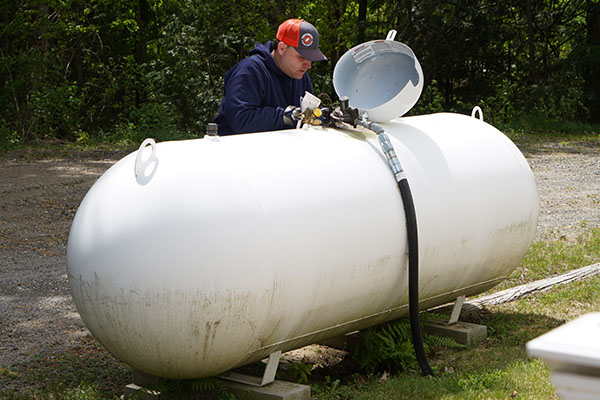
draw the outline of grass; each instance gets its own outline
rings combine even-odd
[[[564,136],[575,135],[578,137],[600,133],[600,125],[596,123],[592,123],[577,121],[572,121],[552,119],[541,115],[528,115],[514,116],[511,120],[504,122],[498,123],[499,128],[510,135],[529,136],[543,134],[541,135]]]
[[[521,267],[517,268],[506,280],[493,290],[496,291],[556,275],[600,261],[600,228],[596,227],[585,231],[579,235],[576,240],[570,240],[556,232],[547,240],[534,242],[524,259]]]
[[[297,377],[311,384],[314,399],[364,399],[368,400],[403,399],[558,399],[549,378],[550,372],[542,361],[528,358],[525,351],[525,343],[566,322],[586,313],[600,311],[600,277],[597,276],[555,287],[547,292],[534,294],[515,302],[489,307],[475,322],[488,326],[488,339],[480,345],[464,349],[434,349],[430,362],[436,373],[434,377],[422,377],[416,365],[403,372],[391,374],[387,371],[362,372],[351,368],[341,369],[336,366],[327,371],[311,370],[301,365],[295,369]],[[77,347],[65,353],[33,357],[23,364],[14,366],[0,365],[0,399],[14,400],[35,399],[112,399],[121,397],[125,385],[132,381],[131,370],[104,350],[89,336]],[[533,244],[520,267],[494,291],[537,280],[600,261],[600,227],[581,226],[584,233],[575,240],[569,240],[557,233]],[[544,151],[548,142],[554,145],[597,146],[600,142],[597,131],[580,136],[546,134],[535,137],[529,136],[518,138],[530,151]],[[63,151],[61,143],[50,143],[40,150],[18,149],[17,158],[39,157],[45,154],[56,157],[56,151]],[[76,150],[67,149],[71,157],[74,151],[106,151],[102,148],[80,146]]]
[[[500,368],[486,368],[485,370],[457,372],[447,372],[432,378],[424,378],[412,376],[401,379],[396,378],[384,383],[371,383],[368,390],[360,392],[353,398],[366,400],[379,399],[503,399],[511,398],[534,399],[551,399],[553,395],[553,388],[549,385],[542,385],[538,383],[548,381],[548,373],[540,361],[527,362],[517,361],[508,365],[504,365]],[[537,391],[532,393],[532,387]]]
[[[32,160],[64,158],[68,159],[86,157],[100,157],[104,154],[110,154],[119,157],[123,156],[138,149],[141,142],[136,144],[132,143],[123,143],[83,142],[72,142],[56,139],[45,139],[33,142],[26,145],[19,144],[9,147],[0,147],[0,157],[14,159],[23,161]]]
[[[34,356],[23,364],[11,367],[0,368],[0,395],[0,399],[96,399],[112,398],[118,393],[122,393],[124,386],[132,381],[132,373],[130,368],[115,359],[91,337],[85,337],[79,346],[73,347],[69,352],[44,356]],[[1,389],[1,388],[19,388],[19,390]]]
[[[596,147],[600,146],[600,124],[595,124],[573,121],[560,121],[548,119],[540,116],[529,115],[527,116],[516,117],[509,121],[498,124],[495,126],[516,143],[521,150],[525,153],[533,154],[541,152],[552,152],[558,149],[564,150],[572,152],[585,151],[585,149],[592,146]]]

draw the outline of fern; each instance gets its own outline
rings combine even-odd
[[[297,383],[304,384],[308,383],[308,378],[313,370],[313,365],[309,363],[305,363],[302,359],[299,363],[290,363],[288,368],[289,368],[290,373],[293,377],[297,379]]]
[[[190,385],[193,392],[200,393],[227,394],[227,389],[221,380],[211,377],[207,377],[209,378],[204,378],[192,380]]]
[[[226,400],[235,399],[221,380],[213,377],[204,378],[189,380],[178,380],[162,378],[153,384],[148,386],[148,388],[160,392],[161,397],[172,399],[187,399],[192,398],[200,400]]]
[[[466,348],[466,346],[462,344],[458,343],[453,339],[448,337],[444,337],[432,335],[425,335],[426,340],[428,346],[432,347],[436,346],[446,348]]]
[[[369,328],[364,332],[363,339],[358,347],[353,354],[353,358],[357,363],[360,369],[370,371],[378,369],[383,369],[391,371],[412,370],[417,361],[414,352],[410,324],[407,318],[394,321]],[[465,348],[452,339],[429,335],[424,334],[423,338],[425,350],[427,354],[431,354],[431,349],[436,347],[449,348]],[[430,319],[435,317],[428,316],[424,319]]]

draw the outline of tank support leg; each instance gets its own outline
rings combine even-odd
[[[447,325],[451,325],[456,323],[458,320],[465,300],[465,296],[463,295],[464,296],[459,296],[456,300],[453,307],[450,318],[447,324]]]
[[[281,354],[280,350],[269,355],[268,360],[263,376],[261,377],[246,375],[234,372],[228,372],[220,376],[223,380],[224,379],[253,386],[257,386],[261,387],[273,382],[275,380],[275,376],[278,366]]]

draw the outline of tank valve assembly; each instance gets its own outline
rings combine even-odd
[[[286,110],[286,114],[291,115],[291,118],[297,121],[296,128],[301,128],[303,124],[320,125],[323,123],[323,113],[319,107],[321,103],[321,99],[306,91],[305,94],[301,99],[301,103],[300,107],[296,107],[291,110]]]

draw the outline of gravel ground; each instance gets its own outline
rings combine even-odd
[[[537,241],[550,237],[565,236],[572,241],[582,229],[600,226],[600,146],[598,141],[593,143],[587,142],[571,143],[573,142],[546,143],[529,150],[525,150],[524,153],[535,176],[540,202],[540,212]]]
[[[59,354],[82,342],[82,338],[89,335],[80,318],[71,299],[66,270],[66,245],[71,221],[84,195],[102,173],[124,154],[114,153],[92,153],[63,159],[22,161],[13,154],[0,158],[0,369],[24,362],[32,357]],[[525,149],[525,154],[535,175],[539,190],[541,211],[537,239],[543,240],[563,235],[574,241],[581,230],[600,225],[600,146],[596,143],[548,143]]]

